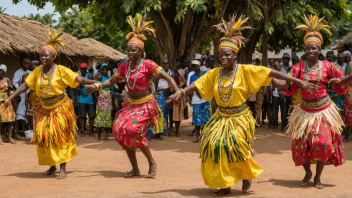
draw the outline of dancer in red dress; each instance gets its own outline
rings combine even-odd
[[[323,30],[330,33],[329,26],[325,25],[323,19],[313,16],[305,17],[306,25],[300,25],[296,27],[307,31],[304,38],[305,50],[307,57],[307,61],[302,61],[293,66],[292,70],[292,76],[309,82],[315,85],[313,90],[309,91],[300,89],[302,101],[298,108],[295,108],[290,117],[287,132],[293,139],[291,149],[294,162],[296,166],[303,166],[306,173],[301,185],[307,185],[312,176],[311,165],[316,163],[316,174],[314,178],[314,186],[319,189],[323,188],[320,178],[325,165],[331,164],[338,166],[344,164],[344,151],[341,136],[343,121],[340,116],[337,106],[331,101],[327,93],[326,87],[328,83],[332,83],[336,93],[340,95],[344,94],[349,86],[345,85],[352,80],[352,76],[344,77],[344,74],[331,62],[318,60],[323,39],[319,31]],[[293,83],[292,85],[287,84],[286,88],[290,87],[284,90],[284,94],[288,96],[295,94],[299,89],[297,85]]]
[[[159,77],[165,79],[176,92],[181,92],[172,77],[168,74],[152,60],[146,60],[143,58],[144,46],[144,40],[147,40],[143,33],[150,33],[155,35],[155,29],[149,26],[152,22],[143,21],[142,16],[138,15],[138,21],[135,28],[135,22],[131,16],[127,19],[133,30],[125,37],[129,39],[128,46],[128,53],[129,61],[124,63],[119,66],[116,73],[109,79],[101,83],[97,83],[94,85],[86,86],[89,94],[100,89],[110,87],[121,79],[125,79],[128,90],[128,99],[121,110],[117,112],[113,125],[113,134],[116,140],[126,151],[132,166],[132,171],[128,172],[124,177],[132,177],[140,175],[136,157],[136,149],[139,148],[147,158],[149,163],[149,171],[146,177],[150,178],[156,176],[157,167],[156,163],[152,156],[148,146],[148,140],[145,138],[149,128],[153,123],[153,132],[158,133],[164,131],[164,122],[162,112],[153,95],[151,89],[152,88],[151,81],[153,77]]]

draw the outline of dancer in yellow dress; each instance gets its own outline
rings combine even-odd
[[[205,184],[212,188],[221,188],[213,195],[218,196],[227,194],[231,192],[231,187],[241,180],[243,180],[242,192],[247,192],[251,185],[251,180],[258,177],[263,171],[259,165],[252,159],[253,151],[250,144],[255,138],[255,124],[256,122],[248,108],[246,102],[250,94],[258,92],[262,86],[269,86],[272,77],[298,83],[302,87],[306,88],[309,84],[300,80],[276,71],[266,67],[242,64],[237,64],[235,60],[238,52],[243,45],[244,39],[241,35],[241,30],[250,29],[250,26],[242,26],[249,20],[242,15],[238,20],[233,16],[229,22],[224,22],[216,26],[220,30],[226,34],[221,40],[219,48],[219,60],[222,66],[211,70],[201,77],[194,83],[184,89],[182,93],[178,92],[169,97],[173,100],[178,100],[181,96],[189,94],[195,91],[199,92],[202,98],[209,101],[214,97],[218,107],[215,113],[205,126],[202,132],[201,147],[201,151],[200,156],[202,160],[201,165],[202,174]],[[278,83],[280,80],[274,80],[273,83]]]
[[[40,54],[41,65],[35,69],[26,79],[24,83],[5,101],[5,105],[10,105],[12,99],[22,93],[29,89],[35,91],[40,100],[41,105],[36,108],[35,128],[34,135],[31,142],[37,145],[38,165],[47,165],[51,167],[44,173],[51,176],[56,170],[56,165],[60,163],[60,172],[56,179],[63,179],[67,177],[66,165],[71,159],[77,155],[77,150],[75,141],[76,127],[76,120],[72,103],[65,93],[66,86],[76,87],[80,84],[92,84],[97,82],[83,78],[65,66],[58,65],[53,62],[58,52],[57,44],[64,47],[64,44],[60,37],[62,32],[53,33],[49,29],[48,34],[50,39],[48,44],[41,49]]]

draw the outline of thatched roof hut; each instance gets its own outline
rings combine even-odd
[[[118,60],[126,57],[126,55],[116,50],[111,47],[104,44],[94,39],[90,38],[83,38],[85,39],[81,39],[80,42],[83,46],[87,46],[89,47],[85,48],[85,53],[95,57],[100,58],[110,57],[110,59],[114,60]]]
[[[46,44],[47,40],[47,27],[39,22],[34,21],[20,18],[6,14],[0,14],[0,53],[7,54],[15,54],[18,52],[22,52],[28,54],[37,54],[40,50],[40,48]],[[66,45],[65,49],[61,49],[60,52],[68,56],[77,56],[96,57],[109,59],[114,60],[118,60],[125,57],[126,55],[108,46],[93,39],[84,39],[80,40],[66,33],[62,37]]]
[[[345,36],[341,39],[337,41],[331,45],[331,49],[336,50],[346,50],[352,48],[352,33],[349,33],[349,34]]]

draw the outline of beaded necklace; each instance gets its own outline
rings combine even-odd
[[[136,82],[139,74],[139,70],[144,60],[145,59],[141,59],[139,64],[136,69],[132,70],[130,69],[131,65],[131,61],[129,62],[128,71],[126,78],[127,82],[127,86],[132,90],[135,88]],[[131,72],[135,72],[136,71],[138,72],[135,75],[133,85],[131,86],[129,82],[130,78],[130,74]]]
[[[233,88],[233,85],[235,81],[237,71],[239,66],[237,64],[234,72],[234,73],[232,77],[232,80],[230,84],[226,86],[222,84],[221,80],[223,79],[221,78],[225,78],[229,79],[229,77],[227,77],[223,76],[223,67],[220,71],[220,75],[218,79],[218,93],[221,101],[226,103],[227,102],[228,102],[231,97]],[[221,89],[226,88],[227,88],[230,87],[229,93],[225,96],[221,93]]]
[[[316,69],[314,70],[309,68],[308,66],[308,62],[307,61],[303,62],[305,63],[305,70],[304,77],[305,81],[308,81],[309,80],[308,75],[308,73],[311,73],[318,72],[318,80],[316,84],[316,85],[320,85],[319,84],[321,80],[321,73],[320,71],[322,67],[321,62],[321,61],[318,62],[319,66],[318,64],[318,69]],[[312,89],[315,91],[317,91],[318,87],[316,87]]]
[[[48,95],[49,92],[50,94],[51,88],[51,84],[52,78],[56,68],[56,65],[54,65],[54,67],[52,69],[52,73],[50,75],[48,85],[47,90],[45,93],[43,90],[43,81],[44,75],[45,75],[43,70],[44,66],[42,66],[42,74],[40,80],[40,91],[41,93],[44,97]]]

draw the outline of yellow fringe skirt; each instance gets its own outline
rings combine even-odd
[[[44,106],[42,105],[37,108],[35,124],[35,132],[31,142],[37,145],[38,165],[47,165],[52,166],[63,163],[71,161],[73,157],[77,156],[77,150],[75,141],[76,127],[76,120],[72,103],[66,95],[63,99],[56,104],[52,106]]]
[[[255,138],[255,120],[251,113],[245,105],[245,109],[237,113],[230,114],[221,112],[218,109],[205,126],[202,132],[201,151],[200,156],[202,160],[201,169],[202,174],[205,184],[212,188],[226,188],[231,187],[241,180],[248,180],[256,178],[264,171],[261,168],[252,158],[253,151],[250,144]]]

